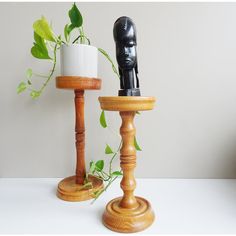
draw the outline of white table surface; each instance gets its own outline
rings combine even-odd
[[[16,179],[2,178],[0,181],[0,233],[15,233],[20,234],[24,233],[59,234],[111,234],[112,232],[103,226],[101,220],[101,216],[107,202],[115,197],[120,196],[122,192],[119,187],[119,180],[115,182],[106,193],[91,206],[90,201],[84,202],[68,202],[58,199],[55,194],[57,184],[60,179],[54,178],[24,178]],[[180,179],[137,179],[137,184],[136,195],[144,197],[150,201],[154,210],[156,215],[156,219],[152,226],[141,233],[145,234],[170,233],[180,234],[189,233],[236,233],[236,180]]]

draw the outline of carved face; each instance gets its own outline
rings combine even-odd
[[[135,67],[136,63],[136,35],[135,28],[134,24],[130,18],[126,17],[121,17],[115,22],[113,31],[114,37],[116,44],[116,58],[120,68],[125,70],[129,70]]]
[[[136,63],[136,48],[135,44],[131,41],[127,41],[121,44],[116,44],[116,55],[117,61],[120,67],[120,68],[125,69],[131,69],[135,67]]]

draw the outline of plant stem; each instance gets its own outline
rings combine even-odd
[[[52,77],[54,73],[56,65],[57,60],[56,55],[56,54],[58,43],[56,43],[54,47],[53,54],[54,55],[53,62],[53,66],[51,71],[47,79],[39,91],[40,95],[44,89],[45,88]]]
[[[122,144],[122,140],[121,139],[119,146],[117,150],[112,157],[109,163],[109,175],[113,174],[112,173],[112,163],[114,159],[120,150]]]
[[[78,41],[79,38],[84,38],[88,41],[88,45],[90,45],[90,41],[84,34],[83,36],[79,35],[72,43],[73,44],[77,41]]]
[[[82,26],[79,28],[80,36],[81,36],[80,39],[80,43],[83,44],[84,44],[84,32]]]
[[[92,187],[93,187],[92,183],[90,182],[88,182],[82,186],[79,190],[85,189],[85,188],[89,186]]]
[[[100,191],[99,192],[91,203],[92,204],[99,198],[102,193],[106,191],[108,187],[112,184],[113,180],[114,182],[118,176],[115,177],[109,181],[109,182],[106,186],[105,188]]]
[[[108,125],[107,124],[107,128],[111,131],[110,132],[116,135],[117,138],[118,136],[120,140],[120,135],[116,132]]]
[[[35,73],[33,73],[33,75],[44,78],[48,78],[48,76]]]
[[[102,171],[102,173],[106,175],[106,176],[110,178],[110,177],[106,172]]]
[[[105,50],[101,48],[98,48],[98,51],[104,55],[108,60],[110,63],[111,63],[113,72],[115,73],[119,80],[120,76],[118,72],[117,69],[114,64],[114,63],[111,58]]]

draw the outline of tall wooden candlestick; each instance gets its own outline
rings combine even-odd
[[[68,177],[62,180],[58,185],[57,193],[58,197],[64,200],[71,201],[81,201],[90,199],[94,197],[94,192],[102,188],[103,188],[103,181],[93,176],[88,177],[89,182],[93,185],[89,187],[84,187],[85,181],[86,172],[85,161],[85,139],[84,104],[84,90],[93,90],[100,89],[101,85],[101,80],[94,78],[89,78],[74,76],[61,76],[56,78],[56,84],[57,88],[66,89],[73,89],[75,94],[74,103],[75,101],[75,129],[76,151],[76,167],[75,176]]]
[[[154,106],[155,98],[151,97],[120,96],[118,97],[99,97],[102,110],[115,111],[119,111],[122,120],[122,124],[120,129],[120,133],[122,137],[122,147],[120,151],[120,165],[123,171],[123,177],[120,185],[124,193],[122,197],[116,198],[112,200],[107,204],[106,209],[103,215],[103,222],[105,226],[114,231],[128,233],[137,232],[143,230],[152,224],[154,220],[154,215],[150,203],[143,198],[134,196],[133,192],[135,191],[136,183],[134,176],[134,169],[136,165],[136,151],[134,146],[135,130],[133,121],[135,116],[135,112],[138,111],[151,110]]]

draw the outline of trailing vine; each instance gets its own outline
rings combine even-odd
[[[58,37],[53,31],[47,20],[44,16],[34,22],[33,26],[34,32],[34,41],[31,50],[31,55],[37,59],[50,61],[52,65],[48,75],[43,75],[36,73],[30,68],[26,70],[26,81],[21,81],[16,89],[18,94],[28,90],[32,99],[36,99],[40,97],[46,87],[53,77],[56,68],[57,60],[57,51],[60,50],[62,44],[70,45],[71,40],[73,44],[90,44],[90,39],[85,35],[83,27],[83,18],[75,3],[74,3],[68,13],[71,22],[64,26],[64,41],[60,34]],[[94,193],[95,197],[93,202],[98,199],[119,176],[122,176],[122,170],[113,170],[113,164],[115,159],[120,151],[122,144],[122,138],[119,144],[115,152],[107,143],[105,149],[105,154],[111,157],[110,158],[107,172],[105,169],[105,163],[103,159],[96,161],[91,161],[89,170],[86,175],[84,184],[80,189],[92,187],[92,183],[89,180],[88,176],[93,175],[103,180],[105,184],[104,188]],[[119,73],[112,59],[104,49],[98,47],[98,50],[108,61],[111,65],[114,73],[119,79]],[[34,89],[32,77],[40,77],[45,79],[45,80],[40,89]],[[102,111],[100,117],[100,123],[103,128],[110,128],[107,124],[104,111]],[[78,34],[73,41],[71,39],[71,32],[76,29],[78,30]],[[136,150],[141,151],[141,149],[137,143],[136,139],[135,137],[134,142]]]

